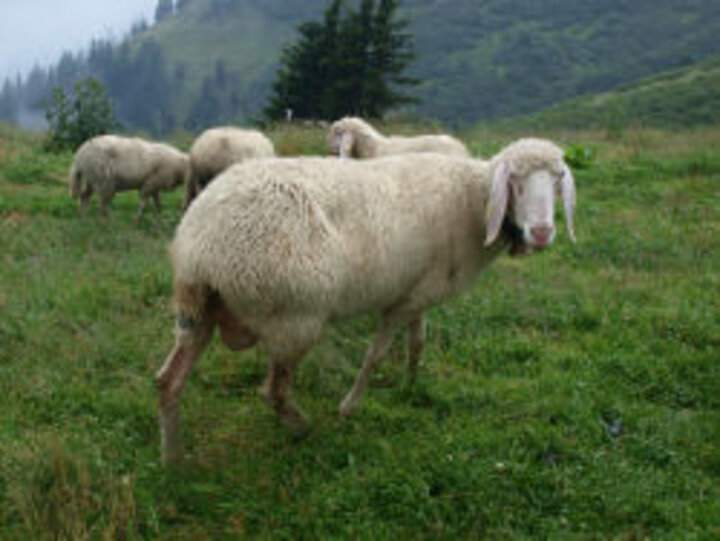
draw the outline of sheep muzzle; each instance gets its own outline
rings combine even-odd
[[[503,235],[510,243],[510,248],[509,253],[514,256],[524,255],[532,251],[531,247],[524,241],[524,234],[521,228],[506,216],[503,222],[501,232],[502,230]]]

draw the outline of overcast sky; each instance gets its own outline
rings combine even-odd
[[[86,49],[93,38],[122,37],[130,28],[132,23],[142,18],[152,22],[157,0],[0,0],[0,81],[19,72],[24,74],[36,64],[46,67],[56,62],[65,50],[75,52]]]

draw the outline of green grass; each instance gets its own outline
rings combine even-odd
[[[182,403],[188,458],[176,471],[160,467],[153,375],[172,345],[171,272],[165,249],[179,217],[180,191],[164,197],[165,210],[135,227],[136,193],[123,194],[114,201],[111,221],[78,217],[64,180],[71,156],[46,156],[36,140],[0,130],[0,538],[132,538],[194,539],[215,538],[441,538],[606,538],[707,539],[720,536],[720,269],[719,129],[696,132],[626,132],[617,140],[590,133],[554,133],[557,141],[588,143],[599,150],[596,166],[577,172],[579,192],[575,247],[562,234],[551,251],[524,259],[499,259],[468,294],[431,311],[428,343],[418,383],[410,389],[403,382],[403,348],[400,339],[378,371],[356,416],[344,421],[335,413],[357,370],[372,329],[371,317],[335,325],[302,363],[295,386],[296,398],[313,418],[313,432],[303,441],[293,441],[254,393],[266,371],[263,352],[233,353],[214,343],[193,372]],[[286,154],[322,151],[323,133],[309,129],[298,133],[277,131],[270,134]],[[473,150],[488,157],[513,136],[479,130],[466,136]]]

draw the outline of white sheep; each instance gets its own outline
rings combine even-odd
[[[149,198],[153,198],[159,211],[160,208],[159,192],[172,189],[185,183],[189,173],[189,160],[186,154],[166,144],[151,142],[138,138],[129,138],[112,135],[101,135],[86,141],[76,152],[70,172],[69,188],[71,197],[80,199],[80,208],[83,213],[93,193],[98,192],[101,215],[107,216],[109,206],[116,192],[135,189],[139,189],[140,199],[137,219],[140,220]]]
[[[224,344],[235,351],[263,343],[269,355],[269,374],[260,392],[290,429],[303,431],[307,421],[290,397],[291,376],[302,357],[318,340],[326,322],[370,312],[381,314],[381,325],[353,387],[340,405],[341,414],[352,413],[374,367],[387,351],[398,326],[409,325],[409,377],[414,376],[424,342],[423,310],[469,287],[483,268],[509,247],[516,253],[544,248],[553,243],[555,191],[562,193],[569,235],[574,239],[572,222],[576,186],[561,149],[546,140],[528,139],[513,143],[489,162],[430,154],[391,157],[367,161],[314,158],[276,159],[250,162],[230,168],[203,191],[183,217],[170,248],[174,271],[174,297],[178,313],[175,345],[156,377],[160,395],[160,416],[164,461],[175,460],[180,454],[179,417],[180,395],[190,368],[207,345],[217,324]]]
[[[330,128],[328,142],[330,153],[345,158],[349,157],[366,159],[398,154],[431,152],[462,157],[469,157],[470,153],[462,142],[455,138],[445,134],[408,137],[393,136],[385,137],[362,119],[355,117],[346,117],[333,123]]]
[[[276,156],[273,142],[259,131],[234,127],[218,127],[206,130],[195,140],[190,150],[190,157],[192,174],[189,178],[186,188],[185,206],[186,208],[202,189],[216,176],[233,164],[256,158],[264,158]]]

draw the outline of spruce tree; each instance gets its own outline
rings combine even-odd
[[[155,22],[158,23],[165,19],[173,14],[174,8],[173,0],[159,0],[155,12]]]
[[[0,92],[0,122],[4,121],[14,124],[17,120],[17,116],[19,108],[19,101],[17,97],[17,93],[13,85],[9,79],[6,79],[4,83],[2,92]]]
[[[270,119],[283,118],[287,109],[292,109],[294,118],[334,119],[347,114],[380,117],[389,109],[416,100],[400,91],[399,87],[417,84],[415,80],[403,74],[413,58],[411,36],[405,31],[408,21],[395,19],[399,0],[361,0],[357,9],[348,6],[344,0],[332,0],[325,12],[322,21],[302,23],[298,28],[299,40],[282,50],[281,63],[269,102],[264,111],[265,116]]]
[[[338,30],[340,12],[345,0],[333,0],[325,12],[322,22],[307,22],[300,24],[297,30],[300,36],[297,42],[283,49],[281,56],[281,65],[272,88],[273,93],[264,111],[265,116],[272,119],[284,118],[288,109],[292,110],[294,118],[325,118],[325,110],[328,106],[325,102],[328,86],[335,77],[337,63],[335,55],[327,53],[338,48]]]
[[[370,117],[380,116],[382,112],[395,106],[418,102],[417,99],[399,91],[398,87],[418,85],[419,81],[406,75],[405,71],[415,58],[412,49],[412,37],[406,30],[409,20],[395,20],[395,15],[399,5],[399,0],[380,0],[372,27],[373,35],[368,72],[366,77],[365,114]]]

